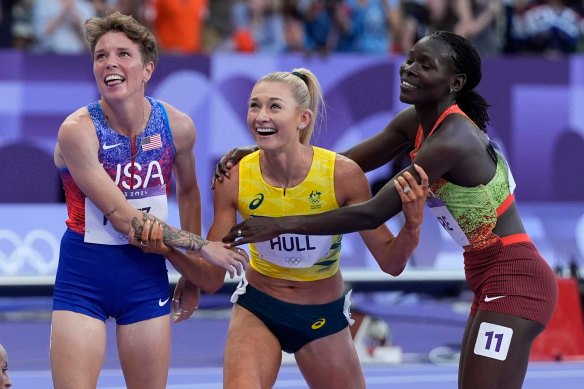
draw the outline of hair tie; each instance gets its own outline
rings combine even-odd
[[[307,83],[307,79],[305,75],[299,72],[295,71],[294,70],[291,74],[299,78],[306,83]]]

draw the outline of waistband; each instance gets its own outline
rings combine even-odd
[[[501,242],[502,242],[503,246],[507,246],[518,243],[532,243],[531,239],[527,233],[522,233],[518,234],[514,234],[503,237],[500,238]]]

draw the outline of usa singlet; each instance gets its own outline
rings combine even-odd
[[[336,156],[334,152],[313,146],[314,154],[310,170],[304,181],[295,187],[283,189],[271,186],[263,180],[259,162],[260,150],[243,158],[239,163],[239,182],[238,209],[244,219],[253,215],[276,217],[291,215],[304,215],[315,214],[338,208],[334,187],[334,169]],[[250,244],[250,263],[253,268],[262,274],[270,277],[298,281],[309,281],[325,279],[334,275],[338,270],[342,235],[324,236],[283,234],[266,242]]]
[[[166,112],[160,102],[148,97],[152,109],[150,117],[143,133],[132,139],[113,131],[108,125],[99,101],[90,104],[87,109],[95,126],[99,145],[98,157],[103,167],[133,207],[151,213],[162,220],[166,220],[168,212],[167,201],[175,152]],[[127,244],[127,236],[116,232],[100,210],[85,196],[74,181],[66,167],[60,171],[64,188],[69,218],[66,223],[71,230],[85,235],[85,242],[113,245]]]
[[[53,309],[76,312],[104,321],[109,317],[115,318],[117,324],[125,325],[170,314],[168,275],[164,256],[143,252],[138,248],[129,245],[127,235],[115,231],[106,217],[82,192],[67,169],[61,169],[61,176],[65,190],[68,213],[67,230],[61,240],[60,252],[53,297]],[[95,128],[99,144],[98,158],[104,169],[126,197],[131,206],[153,214],[164,221],[167,215],[167,198],[175,152],[166,111],[160,101],[148,98],[152,108],[146,127],[142,133],[133,139],[119,134],[109,127],[99,102],[92,103],[87,108]]]

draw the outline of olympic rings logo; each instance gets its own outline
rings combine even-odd
[[[33,268],[39,274],[54,273],[57,269],[59,253],[59,241],[53,234],[46,230],[36,229],[29,231],[23,239],[13,231],[4,229],[0,229],[0,274],[11,275],[15,274],[24,269],[27,265]]]
[[[302,262],[302,258],[300,257],[286,257],[285,260],[289,265],[297,265],[301,263]]]

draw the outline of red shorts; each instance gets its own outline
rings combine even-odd
[[[520,317],[547,325],[553,314],[557,302],[558,292],[556,276],[551,268],[532,243],[528,241],[505,245],[500,241],[479,252],[464,252],[464,261],[467,284],[474,294],[471,310],[471,316],[475,316],[478,310],[491,311]]]

